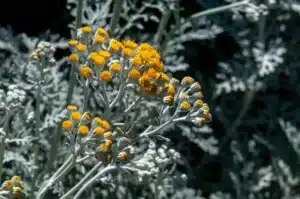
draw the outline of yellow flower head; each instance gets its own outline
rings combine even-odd
[[[108,131],[110,132],[106,132],[104,135],[104,136],[106,139],[107,140],[112,140],[113,136],[112,132]]]
[[[195,101],[193,106],[196,108],[201,108],[203,105],[204,104],[202,100],[200,99]]]
[[[151,68],[149,70],[148,68],[147,75],[150,79],[155,79],[156,77],[157,71],[155,69]]]
[[[123,55],[129,57],[133,56],[133,50],[130,48],[124,48],[123,51]]]
[[[77,64],[79,60],[79,56],[77,54],[73,53],[69,56],[69,62],[72,64]]]
[[[93,120],[92,119],[92,115],[88,112],[84,112],[83,116],[85,117],[83,118],[89,121]]]
[[[83,66],[80,70],[80,75],[86,78],[92,78],[93,77],[93,73],[90,67],[88,66]]]
[[[123,47],[122,43],[115,39],[111,39],[110,46],[111,51],[115,52],[115,53],[120,51]]]
[[[130,69],[129,75],[130,79],[134,80],[138,80],[140,77],[140,72],[138,70],[134,69],[132,69],[131,71]]]
[[[65,120],[64,122],[63,120],[62,127],[66,130],[71,130],[72,128],[72,121],[70,120]]]
[[[170,84],[168,84],[168,94],[174,96],[175,96],[176,92],[176,90],[175,86],[174,86]]]
[[[98,44],[102,44],[105,43],[105,37],[104,37],[100,35],[96,34],[94,38],[94,43]]]
[[[140,67],[142,64],[142,59],[138,56],[136,56],[132,58],[131,61],[132,65],[135,67]]]
[[[68,105],[67,108],[69,111],[76,111],[77,110],[77,106],[73,105]]]
[[[98,54],[106,59],[106,60],[110,58],[111,57],[111,53],[107,52],[109,51],[104,50],[100,50],[98,53]]]
[[[108,148],[111,148],[112,144],[112,141],[111,140],[107,140],[106,139],[105,144]]]
[[[174,97],[171,95],[164,97],[163,100],[164,103],[170,106],[171,105],[173,105],[174,101]]]
[[[111,72],[107,71],[102,71],[101,74],[101,80],[106,81],[111,81],[112,80],[112,76]]]
[[[92,32],[92,28],[89,26],[85,26],[81,28],[82,31],[86,33],[91,33]]]
[[[189,111],[191,108],[191,106],[189,102],[185,101],[183,101],[180,105],[181,110],[185,111]]]
[[[203,103],[203,109],[209,111],[209,107],[207,103]]]
[[[186,86],[190,85],[194,83],[194,79],[192,77],[188,76],[187,76],[183,78],[181,82],[181,85]]]
[[[134,49],[138,47],[137,43],[133,42],[135,41],[129,40],[126,40],[122,41],[122,42],[125,48],[129,48]]]
[[[97,30],[97,33],[102,36],[104,36],[108,38],[109,36],[109,35],[105,29],[99,27]]]
[[[111,128],[111,127],[108,121],[104,120],[102,120],[101,125],[103,128],[107,130]]]
[[[81,113],[77,111],[73,112],[71,114],[72,119],[76,121],[79,121],[81,118]]]
[[[169,76],[165,73],[160,73],[160,76],[159,76],[161,80],[163,80],[165,82],[169,82]]]
[[[107,152],[108,150],[108,148],[106,144],[102,143],[101,145],[100,143],[100,151],[103,152]]]
[[[13,188],[13,182],[10,180],[8,180],[4,182],[2,186],[7,190],[12,190]]]
[[[119,73],[121,71],[121,67],[120,63],[116,62],[114,62],[113,64],[112,62],[111,69],[112,71],[116,73]]]
[[[128,160],[128,156],[127,152],[123,151],[124,152],[120,152],[118,156],[119,159],[123,161],[124,161]]]
[[[95,131],[96,135],[101,136],[104,134],[105,130],[104,128],[98,126],[98,127],[95,128]]]
[[[12,182],[16,183],[20,183],[21,181],[21,177],[19,176],[13,176],[11,180]]]
[[[90,129],[86,126],[83,125],[79,127],[78,131],[80,135],[85,136],[88,134],[89,130]]]
[[[81,43],[79,43],[76,47],[79,52],[85,52],[87,49],[86,45],[85,45]]]
[[[69,40],[69,44],[72,48],[73,47],[77,46],[79,42],[77,41],[79,40]]]
[[[144,42],[144,43],[141,44],[140,47],[141,50],[145,50],[150,51],[154,49],[149,43]]]
[[[94,119],[95,125],[101,125],[102,121],[103,120],[99,117],[95,117]]]
[[[106,61],[104,57],[99,55],[94,55],[92,59],[94,64],[97,66],[101,66],[105,64]]]

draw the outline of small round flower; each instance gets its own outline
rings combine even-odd
[[[124,47],[134,49],[138,47],[137,43],[131,40],[124,40],[123,42],[122,40],[122,45],[123,43]]]
[[[19,187],[14,187],[13,189],[13,193],[15,196],[15,198],[20,198],[22,193],[22,189]]]
[[[163,98],[163,102],[168,105],[173,105],[174,101],[174,97],[172,95],[168,95],[170,96],[167,96]]]
[[[138,56],[136,56],[132,58],[131,61],[132,65],[135,67],[140,67],[142,64],[142,59]]]
[[[70,120],[65,120],[64,122],[63,120],[62,127],[66,130],[71,130],[72,128],[72,121]]]
[[[19,176],[13,176],[11,180],[13,183],[20,183],[21,181],[21,177]]]
[[[160,80],[161,78],[164,82],[168,82],[169,80],[169,76],[168,75],[164,73],[160,73]]]
[[[123,46],[122,43],[115,39],[111,39],[110,46],[111,51],[115,52],[115,53],[120,51],[121,50]]]
[[[79,60],[79,56],[77,54],[73,53],[69,56],[69,62],[72,64],[77,64]]]
[[[140,72],[138,70],[134,69],[132,69],[131,71],[130,69],[129,75],[130,79],[134,80],[138,80],[140,77]]]
[[[93,75],[93,73],[90,67],[88,66],[83,66],[80,70],[80,75],[86,78],[91,78]]]
[[[190,85],[194,83],[194,79],[192,77],[188,76],[187,76],[183,78],[181,82],[181,85],[186,86]]]
[[[76,47],[79,52],[85,52],[87,49],[86,45],[85,45],[81,43],[79,43]]]
[[[193,98],[202,99],[204,97],[202,92],[197,92],[192,95]]]
[[[183,101],[180,105],[181,110],[185,111],[189,111],[191,108],[191,106],[189,102],[185,101]]]
[[[175,86],[171,85],[173,84],[168,84],[168,94],[174,96],[175,96],[176,92],[176,90]]]
[[[157,71],[155,69],[151,68],[149,70],[148,68],[147,75],[150,79],[155,79],[156,77]]]
[[[96,34],[94,38],[94,43],[98,44],[102,44],[105,43],[105,37],[104,37],[100,35]]]
[[[104,57],[99,55],[94,55],[92,59],[93,60],[93,64],[97,65],[95,66],[100,66],[105,64],[106,61]]]
[[[112,144],[112,141],[108,139],[105,141],[105,145],[109,148],[111,148]]]
[[[203,106],[203,110],[205,110],[209,111],[209,107],[207,103],[204,103]]]
[[[205,118],[201,117],[197,117],[193,119],[192,122],[196,125],[202,127],[206,122]]]
[[[201,86],[199,82],[194,82],[191,86],[191,88],[190,86],[191,91],[197,91],[201,89]]]
[[[99,145],[101,146],[99,147],[101,152],[107,152],[108,150],[108,148],[106,144],[103,143]]]
[[[204,103],[203,102],[200,98],[199,100],[196,100],[193,105],[193,107],[197,109],[202,107]]]
[[[94,120],[95,121],[95,125],[101,125],[102,121],[103,120],[99,117],[95,117]]]
[[[104,50],[100,50],[98,53],[98,54],[106,59],[106,60],[110,58],[111,57],[111,53],[107,52],[109,51]]]
[[[107,140],[112,140],[113,136],[112,132],[108,131],[110,132],[106,132],[104,135],[104,136],[106,139]]]
[[[82,115],[83,120],[90,121],[92,120],[92,115],[88,112],[84,112],[83,117]]]
[[[119,73],[121,71],[121,67],[120,63],[116,62],[114,62],[113,64],[112,62],[111,69],[112,71],[116,73]]]
[[[6,180],[8,181],[4,181],[2,185],[3,188],[7,190],[10,190],[10,192],[13,188],[13,182],[10,180]]]
[[[89,130],[89,128],[87,126],[83,125],[79,127],[78,131],[80,135],[85,136],[88,134]]]
[[[105,130],[104,128],[98,126],[98,127],[95,128],[95,131],[96,135],[101,136],[104,134]]]
[[[101,125],[103,128],[107,130],[111,128],[111,127],[108,121],[104,120],[102,120]]]
[[[103,71],[102,73],[101,71],[101,80],[106,81],[111,81],[112,80],[112,76],[111,72],[107,71]]]
[[[77,111],[73,112],[71,114],[72,119],[76,121],[79,121],[81,118],[81,113]]]
[[[179,85],[179,80],[175,78],[171,78],[169,82],[171,85],[175,86],[175,87]]]
[[[124,48],[123,51],[123,55],[129,57],[133,56],[133,50],[130,48]]]
[[[69,45],[73,47],[77,46],[79,42],[77,41],[79,40],[69,40]]]
[[[85,26],[81,28],[82,31],[86,33],[91,33],[92,32],[92,28],[89,26]]]
[[[128,156],[127,152],[123,151],[124,152],[120,152],[118,156],[119,159],[123,161],[124,161],[128,160]]]
[[[150,50],[148,51],[155,49],[148,43],[145,42],[141,44],[139,48],[142,50]]]
[[[104,36],[108,38],[109,36],[109,35],[106,30],[102,28],[98,28],[97,31],[98,34]]]
[[[69,111],[76,111],[77,110],[77,106],[73,105],[68,105],[67,108]]]

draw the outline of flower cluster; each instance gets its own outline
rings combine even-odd
[[[25,101],[25,97],[26,93],[23,90],[19,89],[17,85],[11,84],[13,85],[9,85],[7,93],[5,94],[3,90],[0,90],[0,108],[9,110],[13,111],[18,109],[18,108],[22,107],[22,103]]]
[[[51,43],[43,41],[38,44],[36,49],[35,50],[31,55],[32,60],[38,63],[40,63],[44,65],[52,64],[55,63],[55,60],[53,56],[55,51],[55,50],[51,44]]]
[[[3,182],[1,187],[0,190],[0,198],[13,199],[25,199],[26,197],[26,195],[24,191],[24,184],[22,180],[21,182],[21,177],[17,176],[13,176],[10,180],[7,180]]]

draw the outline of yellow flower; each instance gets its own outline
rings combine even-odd
[[[120,152],[118,156],[119,159],[123,161],[124,161],[128,160],[128,156],[127,152],[123,151],[124,152]]]
[[[108,150],[108,148],[106,144],[102,143],[101,145],[100,143],[100,151],[103,152],[107,152]]]
[[[209,107],[207,103],[203,103],[203,109],[209,111]]]
[[[133,56],[133,50],[130,48],[124,48],[123,51],[123,55],[129,57]]]
[[[110,132],[106,132],[104,135],[104,136],[106,139],[107,140],[112,140],[113,136],[112,132],[108,131]]]
[[[98,53],[98,54],[106,59],[109,59],[111,57],[111,53],[107,52],[109,51],[104,50],[100,50]]]
[[[140,72],[138,70],[134,69],[132,69],[131,71],[130,69],[129,75],[130,79],[134,80],[138,80],[140,77]]]
[[[85,26],[81,28],[82,31],[86,33],[91,33],[92,32],[92,28],[89,26]]]
[[[185,101],[183,101],[180,106],[180,108],[184,111],[189,111],[191,108],[191,106],[189,102]]]
[[[21,177],[19,176],[13,176],[11,180],[12,182],[16,183],[20,183],[21,181]]]
[[[109,35],[105,29],[99,27],[97,30],[97,33],[100,35],[104,36],[108,38],[109,36]]]
[[[84,114],[83,115],[85,119],[91,121],[92,119],[92,115],[88,112],[84,112]]]
[[[101,136],[104,134],[105,130],[101,127],[96,127],[95,130],[96,135]]]
[[[112,62],[111,69],[112,71],[116,73],[119,73],[121,71],[121,67],[120,63],[116,62],[114,62],[113,64]]]
[[[19,198],[21,196],[22,190],[20,187],[14,187],[13,190],[13,192],[15,196],[15,198]]]
[[[204,104],[202,100],[200,99],[195,101],[193,106],[196,108],[201,108],[203,105]]]
[[[73,105],[68,105],[67,108],[69,111],[76,111],[77,110],[77,106]]]
[[[78,43],[78,40],[69,40],[69,45],[73,47],[78,45],[79,41]]]
[[[148,68],[147,75],[151,80],[156,78],[156,74],[157,74],[156,70],[152,68],[150,68],[149,70]]]
[[[72,121],[68,120],[64,120],[66,121],[63,121],[62,126],[65,130],[71,130],[72,128]]]
[[[107,130],[110,129],[111,126],[110,125],[108,121],[104,120],[102,120],[101,125],[103,128]]]
[[[108,148],[111,148],[112,144],[112,141],[111,140],[107,140],[106,139],[105,144]]]
[[[181,85],[185,86],[190,85],[194,83],[194,79],[192,77],[188,76],[187,76],[183,78],[181,82]]]
[[[12,190],[13,188],[13,182],[10,180],[8,180],[4,182],[2,186],[7,190]]]
[[[87,49],[86,45],[85,45],[81,43],[79,43],[76,47],[79,52],[85,52]]]
[[[174,97],[172,95],[168,95],[170,96],[167,96],[163,98],[163,102],[168,105],[173,105],[174,101]]]
[[[95,121],[95,125],[101,125],[102,121],[103,120],[99,117],[95,117],[94,120]]]
[[[85,136],[88,134],[89,130],[90,129],[86,126],[83,125],[79,127],[78,131],[80,135]]]
[[[155,49],[148,43],[145,42],[141,44],[140,47],[141,50],[148,50],[149,51]]]
[[[112,80],[112,76],[111,72],[107,71],[103,71],[102,73],[101,71],[101,80],[106,81],[111,81]]]
[[[170,84],[168,84],[168,94],[174,96],[175,96],[176,92],[176,90],[175,86],[174,86]]]
[[[164,82],[168,82],[169,80],[169,79],[168,75],[164,73],[160,73],[160,77]]]
[[[99,66],[104,65],[106,61],[104,57],[99,55],[95,55],[93,58],[93,63],[97,66]]]
[[[78,121],[81,119],[81,113],[77,111],[76,112],[72,112],[71,116],[73,120]]]
[[[86,78],[91,78],[93,75],[93,73],[90,67],[88,66],[83,66],[80,70],[80,75]]]
[[[96,44],[101,44],[105,43],[105,37],[102,36],[97,34],[96,36],[95,34],[94,41]]]
[[[110,45],[110,49],[114,52],[115,52],[115,53],[120,51],[123,47],[122,43],[115,39],[111,39]]]
[[[73,53],[69,56],[69,62],[72,64],[77,64],[79,60],[79,56],[77,54]]]
[[[138,67],[142,65],[142,59],[138,56],[136,56],[132,58],[131,61],[131,62],[134,67]]]
[[[135,41],[129,40],[126,40],[122,41],[122,42],[124,46],[124,47],[133,49],[138,47],[137,43],[133,42]]]

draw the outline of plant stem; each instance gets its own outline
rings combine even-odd
[[[172,12],[171,9],[168,8],[167,10],[162,17],[156,33],[154,37],[154,44],[157,46],[159,46],[162,39],[163,35],[166,30],[166,27],[170,18]]]
[[[94,181],[102,175],[106,173],[107,172],[108,172],[117,168],[116,166],[112,166],[110,165],[108,166],[102,170],[98,172],[95,176],[82,186],[82,187],[77,193],[74,197],[73,199],[79,199],[82,193],[86,190],[87,190],[88,187],[94,183]]]
[[[99,169],[102,164],[102,162],[97,163],[83,178],[76,184],[76,185],[60,198],[61,199],[66,199],[78,189],[80,188],[78,187],[81,187],[87,179],[91,177],[92,173],[93,175],[94,173],[97,169]]]
[[[87,111],[88,101],[88,95],[89,91],[88,93],[89,89],[88,91],[89,87],[89,80],[85,80],[87,81],[85,82],[83,87],[84,97],[83,108],[83,112]]]
[[[83,0],[78,0],[77,4],[76,17],[76,26],[74,38],[76,37],[77,28],[78,29],[81,27],[82,23],[83,6]]]
[[[113,37],[114,33],[114,32],[116,28],[119,21],[121,11],[123,2],[123,0],[115,0],[113,11],[113,15],[110,22],[110,30]]]
[[[9,123],[11,115],[10,111],[7,111],[6,114],[4,121],[4,124],[3,128],[5,135],[1,136],[0,139],[0,183],[2,179],[3,165],[4,156],[5,146],[6,143],[5,143],[9,128]]]
[[[71,103],[73,94],[76,81],[74,80],[76,80],[75,73],[75,69],[76,65],[72,64],[71,67],[70,77],[69,84],[68,93],[66,105],[69,105]]]

